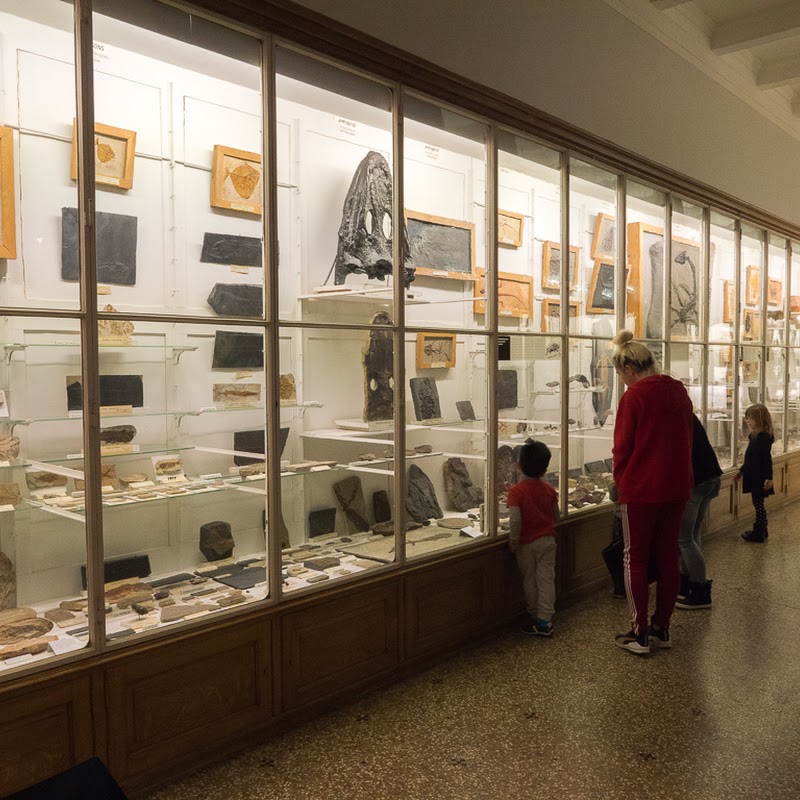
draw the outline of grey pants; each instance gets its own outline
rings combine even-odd
[[[694,583],[704,583],[706,579],[706,563],[700,546],[701,542],[700,531],[709,506],[712,499],[718,496],[720,489],[721,477],[714,477],[695,486],[685,507],[680,529],[679,540],[681,571],[684,575],[688,575],[690,581]]]
[[[555,572],[556,544],[554,536],[543,536],[529,543],[520,545],[516,554],[518,565],[522,574],[527,613],[538,619],[550,621],[554,613],[555,591]]]

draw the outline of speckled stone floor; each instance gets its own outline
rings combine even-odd
[[[715,606],[711,611],[675,611],[672,628],[673,648],[641,659],[612,645],[613,634],[627,630],[627,606],[605,591],[556,615],[553,639],[529,638],[511,629],[473,648],[466,648],[427,671],[314,720],[285,735],[146,795],[146,800],[194,800],[198,798],[294,800],[470,799],[647,800],[797,800],[800,796],[800,608],[800,521],[797,507],[771,514],[769,541],[764,545],[746,544],[735,533],[710,540],[706,548]]]

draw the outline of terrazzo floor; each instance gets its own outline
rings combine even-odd
[[[713,611],[675,611],[672,627],[673,648],[641,659],[612,645],[613,634],[628,630],[627,605],[604,591],[556,615],[553,639],[529,638],[512,628],[415,676],[364,697],[239,755],[141,797],[145,800],[261,800],[485,799],[636,800],[797,800],[800,796],[800,551],[800,519],[795,508],[771,514],[769,541],[764,545],[746,544],[735,534],[715,537],[705,548],[713,590]]]

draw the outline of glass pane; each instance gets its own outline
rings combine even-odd
[[[736,307],[735,256],[735,220],[712,211],[711,217],[710,238],[711,242],[710,267],[709,332],[709,342],[725,342],[733,340],[734,311]]]
[[[800,348],[789,348],[787,356],[788,360],[789,380],[787,420],[788,446],[788,451],[800,449]]]
[[[734,419],[733,399],[734,349],[732,345],[710,346],[708,352],[709,359],[706,404],[707,411],[706,426],[710,442],[724,470],[732,465],[732,450]]]
[[[278,48],[276,57],[277,117],[278,228],[280,257],[279,311],[282,319],[332,322],[346,324],[368,324],[377,312],[391,309],[393,292],[392,245],[395,225],[392,216],[392,93],[384,86],[287,49]]]
[[[674,198],[672,220],[672,260],[668,320],[669,335],[671,339],[696,341],[702,337],[703,292],[704,278],[702,258],[703,214],[702,208],[679,198]]]
[[[664,335],[664,289],[666,277],[664,267],[664,228],[666,196],[661,192],[633,182],[629,182],[626,196],[629,285],[626,324],[639,339],[662,339]]]
[[[392,481],[395,467],[393,407],[394,383],[392,373],[394,358],[393,330],[379,330],[377,319],[374,331],[285,328],[280,329],[281,397],[280,425],[282,442],[280,491],[283,520],[277,524],[282,532],[285,592],[292,592],[373,569],[395,560],[392,513],[395,504]]]
[[[262,224],[263,186],[260,45],[255,39],[154,1],[102,0],[93,16],[95,47],[94,72],[98,288],[102,302],[122,311],[261,318],[263,314]]]
[[[518,390],[516,407],[509,402],[499,403],[499,444],[497,485],[501,530],[507,533],[505,495],[510,486],[523,478],[517,469],[515,474],[510,467],[516,467],[519,446],[528,438],[543,441],[551,451],[551,461],[543,478],[558,490],[560,486],[561,410],[563,392],[561,370],[561,349],[564,341],[559,337],[513,335],[500,338],[499,367],[501,374],[512,369],[517,373]]]
[[[500,330],[509,331],[559,331],[560,293],[562,285],[561,243],[560,155],[556,152],[510,133],[499,132],[499,175],[498,262],[499,266],[498,317]],[[568,287],[571,314],[579,312],[584,280],[585,254],[578,247],[571,249]],[[542,297],[541,303],[534,303],[534,296]]]
[[[785,289],[787,269],[786,250],[786,239],[771,235],[769,240],[768,253],[767,310],[766,335],[766,344],[785,345],[785,306],[787,298]]]
[[[616,391],[617,381],[612,362],[614,347],[609,339],[575,339],[570,342],[569,372],[562,396],[568,407],[568,506],[570,512],[609,501],[607,492],[612,468],[613,424],[618,399]]]
[[[741,290],[739,340],[743,342],[763,342],[762,301],[765,283],[762,266],[764,261],[763,231],[743,223],[742,228],[741,257]]]
[[[571,293],[571,302],[576,302],[580,321],[579,332],[601,337],[612,336],[615,330],[616,278],[618,272],[616,216],[616,176],[591,164],[572,159],[570,163],[570,249],[584,266],[583,273],[578,282],[578,293]]]
[[[705,352],[704,346],[697,344],[674,342],[671,346],[670,354],[672,375],[684,384],[692,401],[694,412],[700,415],[702,408],[702,389],[703,359]]]
[[[20,308],[42,307],[72,309],[80,307],[77,227],[72,223],[78,206],[76,176],[71,174],[73,121],[76,117],[73,3],[43,0],[36,3],[4,3],[0,15],[5,61],[3,69],[3,100],[0,118],[0,255],[3,261],[0,304]]]
[[[744,414],[748,406],[755,403],[764,403],[764,399],[761,391],[763,348],[754,346],[741,346],[739,354],[740,359],[739,370],[740,417],[742,426]],[[739,459],[743,458],[747,443],[746,430],[743,426],[739,444]]]
[[[786,348],[773,347],[766,350],[768,360],[765,371],[765,388],[764,401],[772,417],[775,439],[772,450],[773,454],[784,453],[783,442],[784,418],[784,378],[786,367]]]
[[[77,321],[12,317],[1,319],[3,348],[0,417],[0,620],[7,624],[23,618],[32,631],[28,639],[0,638],[0,671],[86,647],[89,639],[86,586],[81,570],[86,566],[86,532],[83,512],[82,431],[79,396],[82,355],[79,326]],[[72,411],[76,388],[78,392],[78,408]]]
[[[404,198],[413,283],[406,297],[408,324],[448,328],[482,328],[486,325],[485,302],[485,272],[488,248],[494,244],[486,242],[486,125],[414,97],[410,96],[404,99],[405,127],[404,154]],[[514,306],[518,309],[527,304],[523,296]]]

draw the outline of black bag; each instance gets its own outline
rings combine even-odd
[[[615,594],[625,594],[624,575],[623,559],[624,553],[624,539],[615,537],[610,544],[605,547],[601,552],[602,556],[613,582]],[[652,557],[648,566],[648,583],[654,583],[657,577],[657,572],[655,564]]]

